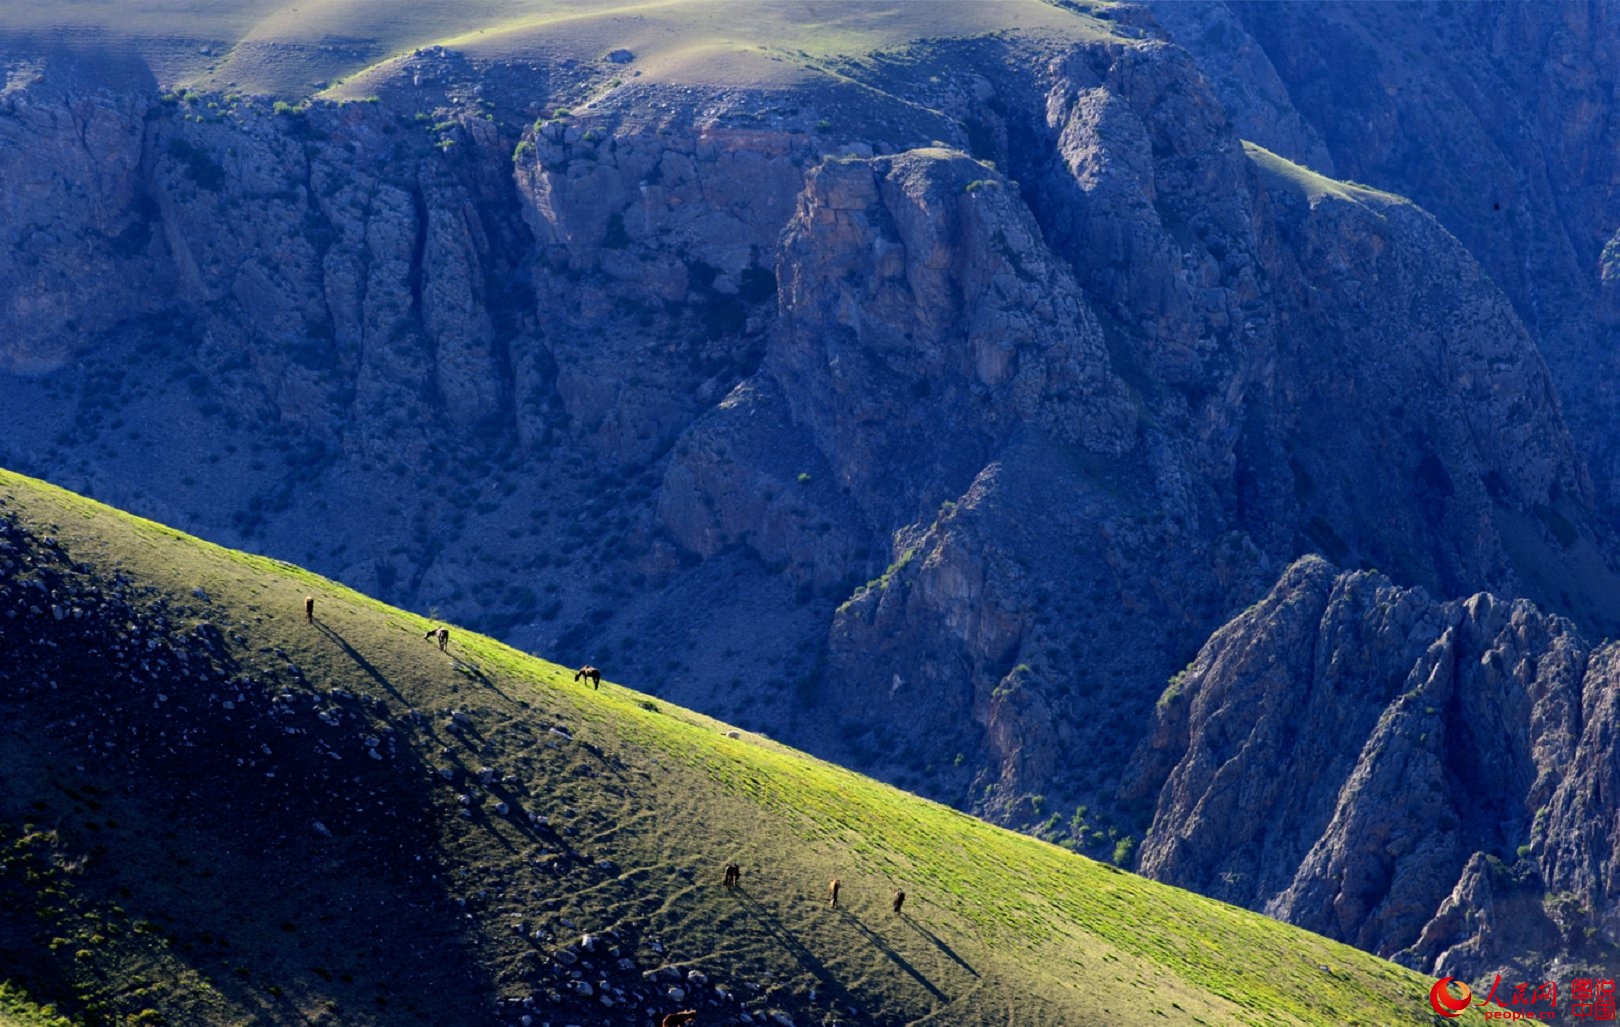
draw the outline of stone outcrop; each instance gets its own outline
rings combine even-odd
[[[1139,856],[1142,872],[1245,905],[1432,972],[1476,977],[1507,966],[1530,972],[1555,955],[1591,969],[1614,965],[1613,864],[1614,820],[1597,796],[1609,785],[1614,649],[1587,643],[1567,620],[1485,594],[1443,603],[1374,572],[1339,573],[1317,557],[1292,566],[1263,600],[1218,631],[1160,698],[1155,732],[1137,759],[1138,785],[1157,790],[1155,814]]]
[[[142,173],[144,146],[142,120],[156,83],[126,62],[107,61],[107,84],[99,88],[88,66],[98,55],[85,55],[81,61],[8,60],[0,104],[7,116],[0,120],[0,175],[7,184],[0,202],[0,272],[9,284],[0,300],[0,333],[5,339],[0,365],[8,373],[38,374],[58,368],[73,356],[81,338],[92,337],[119,322],[161,310],[160,290],[166,283],[153,263],[140,259],[154,243]],[[95,280],[102,291],[97,303],[81,302],[82,282]]]

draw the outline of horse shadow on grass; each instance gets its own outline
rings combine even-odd
[[[740,883],[734,891],[744,906],[753,916],[768,936],[783,946],[800,964],[810,974],[815,977],[825,991],[846,1007],[855,1005],[847,988],[836,978],[825,964],[786,927],[777,916],[750,894]]]
[[[472,820],[478,823],[508,852],[518,851],[496,826],[497,823],[531,841],[562,842],[561,837],[548,829],[542,829],[529,819],[530,809],[523,797],[500,785],[483,785],[495,802],[508,804],[509,814],[490,814],[480,807],[470,810]],[[410,705],[379,669],[357,650],[338,632],[317,617],[314,623],[320,632],[330,640],[368,676],[397,701]],[[506,697],[478,667],[457,659],[454,664],[457,669]],[[460,736],[468,736],[476,742],[475,746],[463,739],[470,749],[480,747],[488,742],[469,722],[457,726],[451,733]],[[475,779],[479,773],[464,762],[458,753],[447,751],[445,755],[467,779]],[[429,738],[438,737],[430,723],[424,723]]]
[[[949,945],[924,926],[916,921],[911,915],[901,912],[899,917],[905,924],[935,946],[942,954],[955,963],[966,972],[976,978],[980,976],[976,969],[955,952]]]
[[[397,701],[405,703],[404,697],[383,674],[339,633],[317,617],[313,623],[321,633],[330,640],[369,677]]]
[[[503,699],[515,703],[520,702],[499,687],[495,682],[483,669],[479,664],[459,657],[452,656],[452,666],[455,671],[469,678],[475,683],[493,691]]]
[[[895,950],[884,937],[865,925],[849,909],[838,909],[840,915],[901,970],[913,979],[938,1001],[949,1001],[946,995],[921,972]]]

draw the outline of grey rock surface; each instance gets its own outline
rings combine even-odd
[[[1612,818],[1597,798],[1612,771],[1602,755],[1613,723],[1604,708],[1613,692],[1613,644],[1591,645],[1564,619],[1486,594],[1444,603],[1373,572],[1341,573],[1314,556],[1292,565],[1266,597],[1217,632],[1159,700],[1156,731],[1135,760],[1140,784],[1164,780],[1139,858],[1142,872],[1239,903],[1431,972],[1475,978],[1506,967],[1533,974],[1550,959],[1576,969],[1604,970],[1614,962],[1613,850]]]

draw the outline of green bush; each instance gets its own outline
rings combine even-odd
[[[1111,861],[1115,866],[1126,867],[1131,861],[1134,854],[1135,842],[1132,837],[1126,836],[1117,841],[1114,848]]]

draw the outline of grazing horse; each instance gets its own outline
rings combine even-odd
[[[723,887],[728,890],[735,889],[740,882],[740,865],[734,862],[729,862],[724,869]]]
[[[430,630],[424,635],[424,639],[436,639],[441,652],[446,651],[449,637],[449,630],[445,627],[441,626]]]
[[[660,1027],[680,1027],[695,1020],[698,1013],[694,1010],[687,1010],[668,1014],[660,1020]]]
[[[837,908],[839,904],[839,895],[841,887],[841,881],[837,878],[833,878],[829,884],[829,905],[834,908]]]
[[[304,605],[307,623],[313,623],[313,612],[315,601],[313,595],[306,595],[304,601]]]
[[[902,890],[895,890],[893,897],[893,911],[897,914],[901,912],[907,894]]]
[[[577,684],[582,678],[588,680],[593,684],[593,688],[599,689],[601,678],[601,673],[599,669],[591,665],[586,665],[577,670],[574,680]]]

